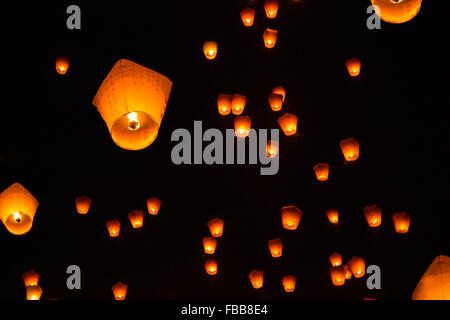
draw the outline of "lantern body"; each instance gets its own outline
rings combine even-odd
[[[138,64],[126,59],[121,59],[116,63],[103,81],[94,98],[93,104],[98,110],[106,124],[113,140],[119,147],[129,150],[138,150],[146,148],[156,139],[166,107],[172,87],[172,82],[165,76]]]
[[[92,201],[89,197],[85,196],[79,196],[81,197],[77,197],[75,201],[76,206],[78,214],[87,214],[90,208],[90,206]]]
[[[294,135],[297,131],[297,127],[298,117],[292,114],[288,113],[287,113],[280,117],[277,121],[280,127],[286,136]]]
[[[292,275],[287,275],[282,278],[282,284],[285,291],[286,292],[290,293],[295,291],[296,281],[296,277]]]
[[[278,94],[282,95],[282,101],[284,102],[286,94],[286,92],[284,88],[285,87],[280,86],[278,87],[276,87],[272,89],[272,93],[274,94]]]
[[[39,278],[39,274],[36,272],[32,270],[31,271],[24,273],[23,276],[25,287],[34,286],[38,285]]]
[[[287,229],[288,230],[296,230],[301,220],[303,213],[300,209],[293,205],[289,206],[286,206],[281,208],[281,216],[283,228]]]
[[[268,243],[269,249],[271,254],[273,258],[278,258],[282,256],[283,245],[282,241],[278,238],[277,239],[269,240]]]
[[[339,221],[339,217],[338,210],[333,208],[326,211],[326,214],[331,224],[337,224]]]
[[[246,105],[247,98],[243,95],[237,94],[233,94],[232,99],[232,113],[235,115],[239,115],[243,112]]]
[[[203,240],[203,244],[205,253],[208,254],[214,254],[216,249],[217,244],[217,240],[213,237],[205,237],[201,240]]]
[[[26,289],[26,299],[29,300],[40,300],[41,296],[43,292],[42,288],[38,285],[35,285],[31,286],[27,286]]]
[[[364,276],[365,274],[365,259],[363,258],[357,257],[353,257],[347,264],[350,270],[355,278],[360,278]]]
[[[256,270],[252,270],[249,275],[249,279],[254,289],[258,289],[262,288],[264,279],[264,275],[263,271]]]
[[[360,73],[361,65],[361,61],[356,58],[351,58],[346,61],[346,66],[350,76],[355,77],[359,75]]]
[[[119,282],[113,286],[112,289],[113,295],[114,293],[115,300],[125,300],[127,292],[128,287],[127,285],[120,282]]]
[[[332,282],[333,285],[336,286],[342,286],[345,282],[345,274],[344,269],[342,266],[336,267],[332,266],[331,268],[330,266],[330,275]]]
[[[232,99],[232,95],[220,94],[218,97],[217,101],[217,105],[220,116],[221,115],[226,116],[224,115],[229,115],[231,111]]]
[[[278,31],[273,29],[267,28],[266,28],[263,34],[263,38],[265,46],[265,47],[270,48],[271,48],[275,47],[278,35]]]
[[[115,219],[114,219],[106,222],[106,226],[111,237],[117,237],[120,233],[120,227],[121,225],[119,221]]]
[[[144,214],[143,210],[132,210],[128,215],[128,217],[134,229],[140,228],[143,226]]]
[[[359,156],[359,143],[356,139],[352,137],[341,141],[340,143],[340,147],[346,161],[350,161],[349,162],[357,160]]]
[[[411,219],[410,215],[406,212],[397,212],[392,215],[393,220],[395,229],[397,233],[403,234],[408,232],[411,220]]]
[[[161,206],[162,202],[157,197],[153,197],[147,200],[147,204],[148,212],[152,215],[157,215]]]
[[[212,236],[216,238],[219,237],[223,236],[224,221],[218,218],[214,218],[209,221],[208,221],[207,225]]]
[[[203,51],[205,56],[208,60],[212,60],[216,58],[217,52],[217,42],[215,41],[205,41],[203,44]]]
[[[333,253],[329,258],[329,260],[332,266],[337,267],[342,265],[342,255],[341,255],[338,253]]]
[[[370,205],[372,206],[367,206],[363,209],[367,223],[368,223],[369,227],[377,227],[381,225],[382,217],[382,212],[380,208],[376,205]]]
[[[31,229],[36,211],[39,205],[39,203],[28,190],[18,183],[14,183],[6,189],[0,194],[0,218],[8,231],[15,235],[22,235],[26,233]]]
[[[274,111],[280,111],[282,108],[283,101],[283,97],[281,94],[273,93],[272,93],[269,98],[268,100],[271,108]]]
[[[346,265],[343,266],[345,275],[345,279],[350,279],[352,278],[352,274],[348,266]]]
[[[329,172],[329,165],[325,163],[319,163],[313,167],[317,180],[322,182],[328,180]]]
[[[244,8],[240,13],[241,18],[243,23],[245,27],[250,27],[253,25],[254,21],[255,14],[255,10],[254,10],[250,8]]]
[[[421,278],[414,291],[412,295],[412,300],[450,300],[450,257],[443,255],[441,255],[436,257]]]
[[[267,18],[272,19],[276,18],[278,10],[279,5],[279,1],[277,0],[266,0],[264,4],[264,7]]]
[[[68,72],[69,64],[69,59],[66,57],[57,57],[55,62],[57,74],[58,73],[62,75],[66,74],[67,70]]]
[[[420,11],[422,0],[371,0],[373,6],[378,6],[378,10],[375,10],[376,14],[384,21],[390,23],[396,24],[403,23],[409,21],[415,17],[418,13]]]
[[[276,157],[278,153],[279,149],[279,143],[276,141],[269,140],[267,144],[266,151],[267,157],[272,158]]]
[[[217,273],[218,268],[217,265],[217,261],[214,259],[207,259],[205,262],[204,267],[205,265],[205,270],[208,275],[216,275]]]
[[[251,126],[251,121],[250,116],[236,116],[234,123],[235,129],[235,135],[239,138],[244,138],[248,136],[250,132]]]

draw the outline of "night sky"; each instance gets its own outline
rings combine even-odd
[[[23,300],[26,294],[21,274],[30,270],[38,271],[44,299],[114,299],[111,288],[119,280],[129,286],[126,299],[409,299],[422,274],[437,255],[449,255],[448,215],[449,141],[447,61],[443,48],[448,39],[448,27],[442,26],[431,1],[424,1],[420,13],[410,22],[398,25],[382,22],[381,30],[368,30],[366,25],[368,1],[281,1],[277,19],[270,21],[264,15],[263,0],[256,1],[202,1],[92,2],[60,1],[56,4],[19,5],[4,12],[6,21],[3,97],[0,133],[0,191],[19,181],[40,201],[31,232],[15,237],[0,226],[2,288],[0,298]],[[233,129],[233,115],[224,117],[217,114],[217,95],[222,93],[247,95],[245,114],[251,116],[253,128],[279,128],[276,119],[287,111],[300,117],[297,135],[288,137],[280,132],[280,170],[276,176],[260,176],[260,165],[173,165],[171,133],[179,127],[193,132],[194,120],[202,120],[204,128]],[[174,84],[156,142],[142,151],[126,151],[114,144],[105,123],[91,102],[99,86],[116,61],[126,58],[166,75]],[[365,278],[348,280],[343,287],[331,286],[328,257],[334,252],[342,253],[345,263],[353,256],[365,257],[367,264],[381,267],[381,290],[367,290]],[[214,256],[219,262],[219,274],[213,278],[205,273],[202,237],[210,235],[205,222],[217,216],[225,221],[225,229]],[[281,227],[280,208],[287,205],[296,205],[304,212],[298,231],[287,231]],[[338,141],[353,136],[361,143],[361,153],[356,163],[345,165]],[[375,230],[368,228],[362,208],[376,203],[383,209],[383,224]],[[395,234],[391,216],[396,211],[407,211],[413,218],[407,235]],[[273,87],[284,86],[287,93],[282,113],[272,112],[267,101]],[[66,7],[78,3],[82,13],[82,30],[66,29]],[[82,273],[82,289],[70,291],[66,286],[66,267],[78,264]],[[329,181],[319,185],[311,168],[320,161],[331,164]],[[248,5],[256,10],[255,25],[249,29],[243,26],[238,12]],[[265,49],[261,34],[268,27],[280,31],[275,49]],[[145,210],[144,228],[132,230],[127,215],[133,209]],[[361,76],[352,79],[345,68],[345,60],[355,56],[362,61]],[[264,288],[254,291],[247,277],[252,269],[265,271]],[[283,257],[272,259],[266,241],[279,237],[284,241]],[[74,199],[83,194],[93,199],[88,215],[77,214]],[[217,59],[206,61],[201,48],[205,40],[218,41]],[[159,216],[148,215],[145,199],[155,196],[163,201]],[[297,275],[296,292],[285,294],[280,279],[287,274]],[[62,55],[70,58],[70,68],[64,77],[55,72],[55,58]],[[117,218],[122,224],[120,237],[110,238],[104,223]],[[331,226],[324,212],[333,206],[340,211],[340,226]]]

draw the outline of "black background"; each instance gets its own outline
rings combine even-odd
[[[44,299],[113,299],[110,287],[119,281],[129,284],[127,299],[360,299],[367,297],[379,299],[409,299],[420,277],[437,254],[448,254],[448,129],[447,64],[444,47],[449,33],[432,2],[425,0],[418,16],[408,23],[397,25],[382,23],[382,30],[368,30],[366,25],[368,1],[281,1],[277,19],[266,19],[262,1],[231,1],[65,2],[29,5],[24,3],[4,10],[4,77],[0,143],[0,190],[20,181],[40,202],[31,231],[23,236],[12,236],[1,226],[0,241],[2,249],[0,298],[24,299],[23,273],[32,269],[39,273]],[[259,176],[259,165],[174,165],[171,161],[171,133],[177,128],[186,128],[193,133],[193,120],[203,120],[203,128],[233,128],[233,116],[222,117],[217,113],[216,101],[218,93],[242,93],[249,99],[244,114],[251,115],[253,128],[279,128],[275,120],[286,111],[299,116],[299,133],[288,138],[281,133],[280,170],[276,176]],[[117,148],[92,100],[103,79],[116,61],[124,57],[168,76],[174,84],[157,140],[145,150],[132,152]],[[328,256],[336,251],[344,255],[344,263],[355,255],[365,257],[367,265],[378,264],[382,272],[382,289],[369,291],[364,278],[348,280],[342,288],[330,285]],[[205,259],[201,239],[209,234],[205,223],[216,216],[225,220],[224,232],[215,255],[220,265],[217,277],[206,276],[203,265]],[[132,230],[126,214],[133,209],[146,209],[146,198],[157,195],[163,202],[159,216],[146,215],[143,229]],[[281,229],[280,207],[294,203],[305,212],[297,232]],[[361,155],[356,163],[345,167],[338,142],[352,135],[361,142]],[[368,228],[361,208],[376,203],[383,209],[383,225],[375,231]],[[413,217],[408,235],[395,234],[391,217],[393,211],[408,211]],[[287,94],[282,114],[271,112],[267,100],[273,86],[285,86]],[[73,263],[82,269],[82,291],[67,290],[65,269]],[[71,4],[81,5],[82,30],[67,30],[65,9]],[[326,184],[317,184],[312,168],[318,161],[331,164],[330,179]],[[85,194],[94,199],[90,212],[83,217],[75,212],[74,197]],[[263,46],[262,33],[266,27],[280,30],[276,48],[269,50]],[[244,29],[238,12],[247,5],[257,10],[254,27]],[[282,259],[270,257],[266,241],[280,236],[285,245]],[[219,48],[216,60],[207,62],[201,50],[204,40],[217,40]],[[247,277],[252,269],[265,270],[264,289],[254,291]],[[359,78],[349,78],[344,61],[354,56],[363,62]],[[54,59],[62,54],[71,58],[69,72],[64,77],[55,72]],[[104,222],[115,217],[123,223],[120,236],[114,239],[108,235]],[[285,294],[280,279],[287,274],[297,275],[297,288],[294,294]],[[330,226],[324,212],[333,206],[340,210],[340,226]]]

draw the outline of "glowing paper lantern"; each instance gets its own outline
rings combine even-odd
[[[331,268],[330,266],[330,275],[332,282],[333,285],[336,286],[342,286],[345,282],[345,274],[344,269],[342,266],[336,267],[332,266]]]
[[[346,161],[354,161],[358,159],[359,155],[359,143],[355,138],[351,137],[340,142],[340,147]]]
[[[296,230],[299,224],[302,217],[303,213],[299,208],[293,205],[289,206],[286,206],[281,208],[281,216],[283,228],[287,229],[288,230]]]
[[[267,18],[272,19],[276,18],[278,10],[279,5],[279,1],[277,0],[266,0],[264,4],[264,7]]]
[[[213,237],[204,237],[203,240],[203,244],[205,253],[208,254],[214,254],[217,244],[217,240]]]
[[[368,223],[369,227],[377,227],[381,225],[382,217],[382,212],[380,208],[376,205],[370,205],[372,206],[367,206],[363,209],[367,223]]]
[[[23,276],[25,287],[34,286],[38,285],[39,277],[40,277],[38,273],[32,270],[31,271],[24,273]]]
[[[296,277],[292,275],[287,275],[282,278],[282,284],[285,291],[286,292],[290,293],[295,291],[296,281]]]
[[[76,198],[75,202],[78,214],[87,214],[89,210],[92,201],[89,197],[85,196],[81,196]]]
[[[420,11],[422,0],[371,0],[373,6],[379,6],[374,12],[384,21],[390,23],[396,24],[403,23],[409,21],[415,17],[418,13]]]
[[[272,93],[269,98],[268,100],[271,108],[274,111],[280,111],[282,108],[283,100],[283,96],[280,94]]]
[[[347,265],[355,278],[360,278],[364,276],[365,274],[365,260],[364,258],[356,257],[356,256],[351,259],[350,260]]]
[[[393,220],[395,229],[397,233],[403,234],[408,232],[411,220],[411,216],[406,212],[397,212],[392,215]]]
[[[115,219],[114,219],[106,222],[106,226],[111,237],[117,237],[120,233],[120,227],[121,225],[119,221]]]
[[[255,10],[254,10],[250,8],[244,8],[240,13],[241,18],[243,23],[245,27],[250,27],[253,25],[254,21],[255,14]]]
[[[450,257],[443,255],[441,255],[436,257],[421,278],[414,291],[412,295],[412,300],[450,300]]]
[[[272,158],[276,157],[277,153],[278,155],[279,147],[279,143],[276,141],[269,140],[266,147],[266,151],[267,157]]]
[[[66,57],[57,57],[55,62],[56,66],[56,70],[58,74],[64,75],[68,71],[69,65],[69,59]]]
[[[338,253],[333,253],[329,258],[329,260],[332,266],[337,267],[342,265],[342,255],[341,255]]]
[[[217,105],[220,116],[221,115],[226,116],[224,115],[229,115],[231,111],[232,99],[232,95],[220,94],[218,97],[217,101]]]
[[[284,102],[286,94],[286,92],[284,88],[285,87],[280,86],[278,87],[276,87],[272,89],[272,93],[274,94],[278,94],[282,95],[283,99],[281,100]]]
[[[157,197],[153,197],[147,200],[147,204],[148,212],[152,215],[157,215],[161,206],[162,202]]]
[[[115,300],[125,300],[127,292],[128,287],[126,284],[119,282],[113,286],[112,289],[113,294],[115,298]]]
[[[258,289],[262,288],[264,279],[264,272],[262,271],[256,270],[252,270],[249,275],[249,279],[254,289]]]
[[[40,300],[43,290],[39,285],[35,285],[31,286],[27,286],[26,289],[26,299],[29,300]]]
[[[361,65],[361,61],[356,58],[351,58],[346,61],[346,66],[350,76],[355,77],[359,75],[360,73]]]
[[[350,279],[352,278],[352,274],[348,266],[346,265],[343,266],[345,275],[345,279]]]
[[[219,237],[223,236],[224,221],[218,218],[214,218],[209,221],[208,221],[207,225],[209,229],[212,236],[216,238]]]
[[[205,56],[208,60],[212,60],[216,58],[217,52],[217,42],[215,41],[205,41],[203,44],[203,51]]]
[[[282,241],[278,238],[277,239],[269,240],[268,243],[269,249],[271,254],[273,258],[277,258],[282,256],[283,245]]]
[[[333,208],[326,211],[326,214],[331,224],[337,224],[339,221],[339,217],[338,210]]]
[[[232,99],[232,113],[236,115],[239,115],[243,112],[246,105],[247,98],[243,95],[237,94],[233,94]]]
[[[276,47],[275,46],[278,35],[278,31],[273,29],[267,28],[266,28],[263,34],[263,38],[265,46],[265,47],[270,48]]]
[[[235,135],[239,138],[244,138],[248,136],[251,128],[251,121],[250,116],[236,116],[234,123],[235,129]]]
[[[216,275],[217,273],[218,268],[217,265],[217,261],[214,259],[207,259],[205,262],[204,267],[205,265],[205,270],[208,275]]]
[[[322,182],[328,180],[329,172],[329,165],[325,163],[319,163],[313,167],[317,180]]]
[[[128,215],[128,217],[134,229],[140,228],[143,226],[144,214],[143,210],[132,210]]]
[[[0,194],[0,218],[8,231],[15,235],[22,235],[26,233],[31,229],[36,211],[39,205],[39,203],[28,190],[18,183],[14,183],[6,189]]]
[[[161,124],[172,87],[172,82],[166,77],[152,70],[126,59],[121,59],[116,63],[103,81],[94,98],[93,105],[96,106],[107,126],[114,142],[120,147],[129,150],[139,150],[147,147],[154,142],[158,134],[158,131]]]
[[[297,131],[297,127],[298,117],[292,114],[288,113],[287,113],[280,117],[277,121],[280,127],[286,136],[294,135]]]

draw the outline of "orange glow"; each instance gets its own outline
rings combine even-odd
[[[287,275],[282,278],[282,284],[286,293],[287,291],[288,293],[293,292],[295,291],[296,281],[296,277],[292,275]]]
[[[441,255],[436,257],[421,278],[414,291],[412,295],[412,300],[450,300],[450,257],[443,255]]]
[[[340,142],[340,147],[346,161],[354,161],[358,159],[359,155],[359,143],[355,138],[351,137]]]
[[[127,292],[128,287],[127,285],[120,282],[119,282],[113,286],[112,289],[113,295],[114,293],[115,300],[125,300]]]
[[[288,230],[296,230],[301,220],[303,213],[300,209],[293,205],[289,206],[285,206],[281,208],[281,217],[283,228],[284,228]]]
[[[313,167],[317,180],[323,182],[321,181],[326,181],[328,180],[329,172],[329,165],[325,163],[319,163]]]
[[[367,223],[368,223],[369,227],[377,227],[381,225],[382,219],[382,212],[380,208],[376,205],[370,205],[372,206],[367,206],[363,209]]]
[[[282,241],[278,238],[277,239],[269,240],[268,243],[269,249],[271,254],[273,258],[277,258],[282,256],[283,245]]]
[[[66,57],[57,57],[55,62],[56,66],[56,70],[58,74],[64,75],[68,71],[69,65],[69,59]]]
[[[232,99],[232,113],[235,115],[239,115],[243,112],[246,105],[247,98],[243,95],[237,94],[233,94]]]
[[[330,275],[332,282],[333,285],[336,286],[340,286],[344,285],[346,279],[344,269],[342,266],[336,267],[332,267],[334,266],[330,267]]]
[[[375,13],[384,21],[390,23],[396,24],[403,23],[409,21],[415,17],[418,13],[420,11],[422,0],[371,0],[373,6],[378,6],[378,10],[375,10]]]
[[[333,208],[326,211],[326,214],[331,224],[337,224],[339,221],[339,217],[338,210]]]
[[[244,138],[248,136],[251,128],[251,121],[250,116],[236,116],[234,123],[235,131],[235,135],[239,138]]]
[[[36,272],[32,270],[31,271],[24,273],[23,276],[24,282],[26,287],[39,285],[38,284],[39,278],[39,274]]]
[[[392,216],[394,224],[395,229],[397,233],[403,234],[408,232],[411,220],[411,216],[406,212],[397,212],[392,214],[394,215]]]
[[[264,272],[262,271],[255,270],[251,271],[249,275],[249,279],[254,289],[258,289],[262,288],[264,279]]]
[[[90,208],[91,203],[92,201],[89,197],[85,196],[80,196],[75,199],[76,209],[77,207],[77,212],[80,214],[87,214]]]
[[[41,296],[43,292],[42,288],[38,285],[34,285],[32,286],[27,286],[26,289],[26,300],[40,300]]]
[[[280,111],[282,108],[283,100],[283,96],[280,94],[272,93],[269,98],[268,100],[271,108],[274,111]]]
[[[286,92],[284,88],[285,87],[280,86],[278,87],[276,87],[272,89],[272,93],[274,94],[278,94],[282,95],[283,99],[281,100],[284,102],[286,96]]]
[[[345,279],[350,279],[352,278],[352,274],[348,266],[346,265],[343,266],[345,274]]]
[[[144,218],[144,214],[143,210],[132,210],[128,215],[128,217],[134,229],[141,228],[143,225]]]
[[[241,18],[243,23],[245,27],[250,27],[253,25],[254,21],[255,14],[255,10],[254,10],[250,8],[244,8],[240,13]]]
[[[294,135],[297,131],[297,127],[298,117],[292,114],[288,113],[287,113],[280,117],[277,121],[280,127],[286,136]]]
[[[203,51],[205,56],[208,60],[212,60],[216,58],[217,52],[217,42],[215,41],[205,41],[203,44]]]
[[[342,265],[342,255],[341,255],[338,253],[333,253],[329,258],[329,260],[332,266],[337,267]]]
[[[203,240],[203,244],[205,253],[208,254],[214,254],[216,249],[217,244],[217,240],[213,237],[204,237]]]
[[[214,259],[207,259],[205,262],[204,267],[205,265],[205,270],[208,275],[216,275],[218,270],[217,261]]]
[[[269,140],[266,147],[266,151],[267,157],[272,158],[276,157],[276,156],[278,153],[279,149],[279,145],[277,141],[275,141]]]
[[[350,260],[347,265],[355,278],[360,278],[364,276],[365,274],[365,260],[364,258],[356,257],[356,256],[351,259]]]
[[[361,61],[356,58],[351,58],[346,61],[346,66],[350,76],[355,77],[359,75],[360,73],[361,65]]]
[[[217,101],[217,105],[220,116],[221,115],[226,116],[224,115],[229,115],[231,111],[232,99],[232,95],[220,94],[219,95]]]
[[[152,215],[157,215],[161,206],[162,202],[157,197],[153,197],[147,200],[147,204],[148,212]]]
[[[266,0],[264,4],[264,7],[267,18],[272,19],[276,18],[279,6],[279,1],[277,0]]]
[[[277,30],[266,28],[263,34],[263,38],[265,46],[265,47],[270,48],[271,48],[275,47],[276,41],[277,43],[278,32]]]
[[[119,221],[115,219],[114,219],[106,222],[106,226],[111,237],[117,237],[120,233],[120,227],[121,225]]]
[[[207,225],[212,236],[216,238],[219,237],[223,236],[224,221],[218,218],[214,218],[207,222]]]

